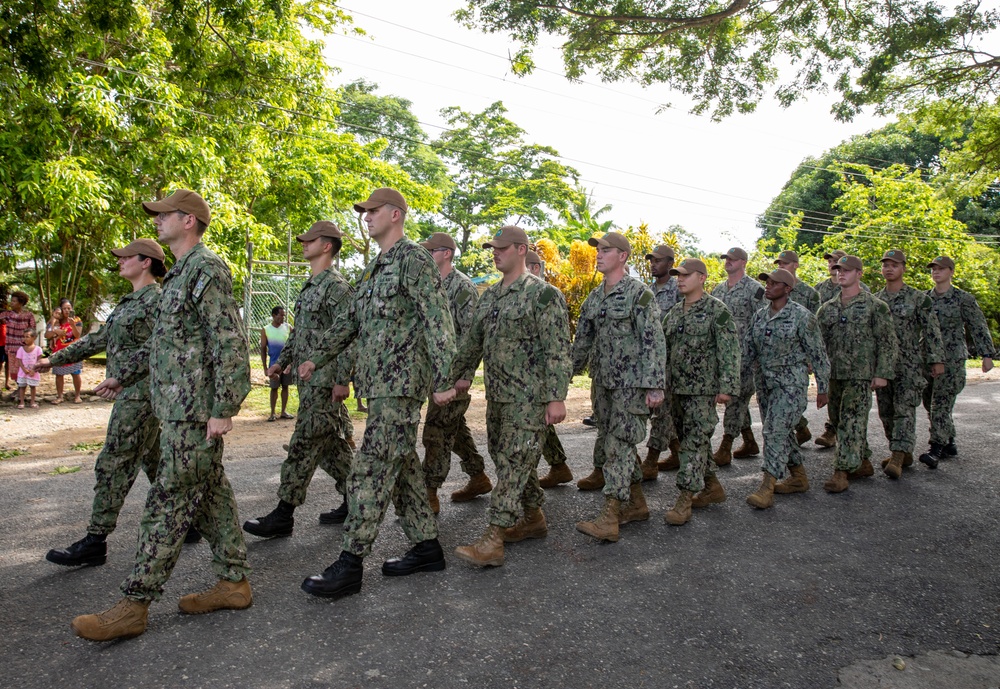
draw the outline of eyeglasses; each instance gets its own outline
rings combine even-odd
[[[181,210],[175,210],[173,211],[161,212],[157,213],[156,217],[160,220],[164,220],[170,215],[174,213],[185,215],[191,215]]]
[[[451,249],[446,247],[439,247],[431,250],[430,253],[434,253],[444,251],[451,251]]]

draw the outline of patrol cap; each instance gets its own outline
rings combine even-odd
[[[775,264],[782,262],[794,263],[799,264],[799,257],[797,252],[789,250],[785,250],[780,253],[775,261]]]
[[[762,281],[769,279],[775,282],[784,283],[790,287],[794,287],[796,283],[796,278],[788,271],[784,269],[777,269],[769,273],[763,272],[758,275],[758,279]]]
[[[885,252],[881,260],[883,262],[887,260],[905,264],[906,260],[905,254],[903,251],[896,249],[891,249]]]
[[[587,240],[590,246],[606,248],[609,247],[618,249],[631,254],[631,247],[629,241],[622,234],[615,232],[609,232],[601,237],[592,237]]]
[[[697,272],[707,276],[707,269],[703,261],[689,258],[684,260],[677,266],[669,271],[671,275],[685,275]]]
[[[180,211],[194,216],[206,226],[210,223],[211,213],[208,204],[200,195],[193,191],[185,189],[178,189],[167,197],[158,201],[142,203],[142,207],[148,215],[155,216],[162,212]]]
[[[158,260],[162,262],[165,258],[164,252],[161,246],[154,240],[146,238],[140,238],[133,241],[124,247],[110,250],[112,254],[119,257],[128,257],[142,254],[141,255]]]
[[[429,236],[425,241],[419,244],[429,251],[436,249],[443,248],[449,249],[453,251],[457,250],[457,245],[453,238],[449,234],[442,232],[436,232]]]
[[[319,221],[314,223],[306,233],[301,234],[296,237],[296,241],[303,242],[310,241],[321,237],[325,237],[338,240],[342,240],[343,234],[338,226],[334,223],[330,221]]]
[[[675,255],[673,248],[666,244],[662,244],[653,249],[650,253],[646,254],[645,259],[650,260],[654,258],[661,259],[665,258],[674,259]]]
[[[406,212],[408,209],[407,203],[400,192],[392,188],[379,188],[372,192],[368,200],[354,205],[354,210],[359,213],[374,209],[382,206],[388,204],[395,206]]]
[[[946,256],[939,256],[932,261],[928,264],[928,268],[935,266],[947,268],[954,270],[955,266],[954,260]]]
[[[735,260],[748,260],[748,255],[746,251],[738,247],[733,247],[719,257],[723,259],[729,258]]]
[[[857,270],[863,270],[863,262],[858,256],[844,255],[838,259],[837,264],[832,268],[839,269],[843,268]]]
[[[834,250],[834,251],[824,254],[822,258],[829,260],[838,260],[843,257],[847,255],[845,251],[841,250]]]
[[[530,243],[526,233],[522,228],[511,225],[500,227],[489,242],[483,244],[483,248],[487,249],[498,248],[505,248],[513,244],[522,244],[527,245]]]
[[[536,252],[529,250],[526,255],[526,265],[530,265],[535,264],[542,265],[542,261]]]

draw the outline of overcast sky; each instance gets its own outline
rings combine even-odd
[[[784,111],[774,101],[764,101],[753,115],[735,115],[721,123],[687,113],[682,96],[662,86],[645,89],[626,83],[604,84],[592,75],[582,85],[563,78],[561,60],[556,41],[535,50],[536,73],[522,79],[511,75],[506,58],[518,48],[503,35],[488,35],[460,27],[450,15],[463,3],[452,1],[350,0],[342,6],[369,35],[327,37],[326,59],[341,70],[337,81],[345,83],[361,77],[379,84],[379,92],[408,98],[431,139],[438,137],[444,122],[438,111],[450,105],[477,112],[500,99],[509,110],[508,117],[527,131],[526,141],[555,147],[565,163],[579,170],[582,183],[594,193],[596,206],[613,205],[610,217],[621,227],[647,222],[656,233],[678,223],[696,235],[703,250],[715,251],[738,245],[750,249],[760,234],[754,222],[805,156],[816,156],[849,137],[883,126],[887,121],[869,116],[846,124],[836,122],[829,111],[832,97],[815,96]],[[676,105],[656,115],[660,104]]]

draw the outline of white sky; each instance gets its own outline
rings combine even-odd
[[[655,233],[678,223],[697,236],[701,247],[710,252],[738,245],[750,250],[760,234],[754,222],[805,156],[816,156],[851,136],[883,126],[887,120],[866,116],[847,124],[836,122],[828,110],[834,98],[815,96],[784,111],[772,100],[763,101],[754,115],[735,115],[720,123],[688,113],[683,105],[656,115],[659,104],[684,102],[682,95],[661,86],[644,89],[627,83],[602,84],[596,76],[585,77],[586,84],[574,84],[562,76],[562,64],[556,41],[535,50],[536,72],[522,79],[511,74],[505,57],[519,47],[502,35],[489,35],[461,27],[450,15],[463,4],[457,1],[350,0],[341,6],[369,36],[328,36],[326,60],[340,69],[339,84],[362,77],[379,85],[379,94],[406,97],[431,140],[438,136],[444,123],[438,110],[453,105],[475,113],[502,99],[510,119],[526,130],[525,141],[555,147],[565,163],[578,169],[583,185],[594,192],[595,208],[610,202],[614,209],[606,216],[622,227],[647,222]]]

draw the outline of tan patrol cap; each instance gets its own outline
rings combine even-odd
[[[110,250],[112,254],[119,257],[128,257],[142,254],[141,255],[158,260],[162,262],[165,258],[164,252],[161,246],[154,240],[146,238],[140,238],[133,241],[124,247]]]
[[[535,251],[529,250],[526,255],[526,265],[530,265],[535,264],[542,265],[543,262]]]
[[[142,207],[148,215],[155,216],[161,213],[176,211],[180,211],[194,216],[205,225],[209,225],[211,217],[211,212],[207,203],[200,195],[193,191],[185,189],[178,189],[167,197],[158,201],[142,203]]]
[[[906,264],[906,257],[903,251],[895,249],[891,249],[885,252],[881,260],[882,262],[889,260],[899,263]]]
[[[360,213],[380,207],[387,204],[390,204],[399,208],[405,212],[408,211],[407,203],[400,192],[392,188],[379,188],[372,192],[368,200],[354,205],[354,211]]]
[[[674,259],[675,255],[673,248],[666,244],[662,244],[653,249],[650,253],[646,254],[645,259],[650,260],[654,258],[661,259],[667,258]]]
[[[939,256],[929,263],[927,267],[929,268],[935,266],[947,268],[954,270],[955,266],[954,260],[946,256]]]
[[[736,260],[748,260],[748,255],[746,251],[738,247],[733,247],[719,257],[722,259],[730,258]]]
[[[775,261],[775,265],[781,262],[794,263],[799,264],[799,257],[796,251],[789,250],[785,250],[780,253]]]
[[[839,269],[843,268],[857,270],[863,270],[863,262],[859,257],[850,255],[844,255],[838,259],[837,264],[832,268]]]
[[[784,269],[777,269],[769,273],[760,273],[757,278],[762,281],[769,279],[775,282],[784,283],[790,287],[794,287],[796,283],[796,278],[788,271]]]
[[[834,250],[834,251],[824,254],[822,258],[829,260],[838,260],[843,257],[847,255],[845,251],[841,250]]]
[[[689,258],[684,260],[677,266],[668,272],[672,275],[685,275],[697,272],[701,273],[707,276],[707,268],[702,260]]]
[[[483,248],[487,249],[496,248],[505,248],[513,244],[522,244],[526,245],[530,244],[526,233],[522,228],[515,226],[503,226],[497,231],[489,242],[483,244]]]
[[[309,241],[323,237],[340,240],[342,239],[343,234],[338,226],[331,221],[316,221],[307,232],[297,236],[296,241],[303,242]]]
[[[453,237],[446,233],[440,232],[436,232],[431,235],[424,241],[419,244],[429,251],[440,248],[445,248],[454,251],[458,249]]]
[[[589,245],[594,247],[615,248],[631,254],[631,247],[629,242],[624,235],[616,232],[609,232],[601,237],[592,237],[587,240]]]

